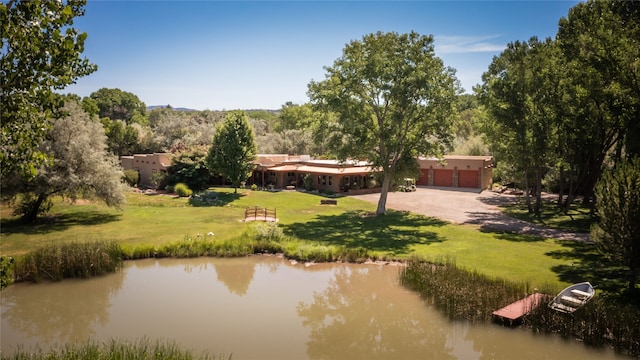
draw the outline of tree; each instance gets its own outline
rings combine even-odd
[[[33,176],[37,168],[46,161],[46,156],[37,149],[50,127],[50,120],[64,104],[54,91],[62,89],[78,78],[93,73],[98,68],[86,59],[80,58],[87,35],[73,28],[73,19],[84,14],[85,0],[68,0],[65,4],[60,1],[17,0],[0,3],[0,79],[0,159],[0,170],[3,179],[14,171],[26,176]]]
[[[206,160],[210,171],[221,174],[229,179],[233,185],[235,194],[240,183],[250,177],[253,169],[257,151],[255,141],[255,137],[252,129],[249,123],[245,112],[239,110],[227,113],[225,121],[218,126],[215,134]]]
[[[383,177],[382,190],[376,213],[385,215],[387,193],[401,157],[406,154],[441,155],[451,140],[451,117],[454,112],[455,98],[460,89],[453,69],[445,67],[440,59],[434,55],[433,36],[425,36],[412,32],[408,34],[386,33],[366,34],[361,41],[353,41],[346,45],[340,58],[330,67],[324,67],[327,73],[325,80],[318,82],[312,81],[308,86],[308,94],[316,109],[335,113],[337,121],[327,122],[328,116],[317,129],[329,138],[336,156],[343,161],[350,158],[365,159],[381,170]]]
[[[112,120],[123,120],[126,124],[139,123],[145,125],[149,123],[145,116],[146,112],[146,105],[135,94],[117,89],[102,88],[97,91],[92,93],[89,97],[94,100],[99,110],[99,116],[102,118],[107,117]]]
[[[634,159],[617,164],[616,167],[603,173],[595,188],[596,200],[596,210],[599,220],[592,228],[591,236],[601,252],[612,260],[617,261],[629,267],[629,289],[634,289],[640,269],[640,157],[635,157]]]
[[[132,155],[138,147],[139,139],[139,135],[138,130],[131,125],[127,125],[123,120],[111,120],[108,118],[103,118],[102,122],[107,138],[108,147],[109,151],[115,155],[121,156],[124,155]]]
[[[539,214],[541,205],[542,179],[547,169],[549,160],[555,147],[554,128],[557,118],[555,111],[557,98],[556,90],[558,81],[556,61],[559,57],[555,44],[549,39],[543,42],[534,37],[527,42],[518,41],[508,44],[507,49],[493,59],[488,70],[483,75],[483,85],[477,89],[481,102],[485,105],[490,116],[485,119],[485,133],[492,144],[493,149],[507,162],[514,165],[522,175],[529,212]],[[536,201],[533,207],[530,201],[530,191],[533,187]]]
[[[206,158],[207,154],[207,148],[203,146],[194,146],[190,148],[179,152],[172,157],[172,165],[168,170],[170,177],[168,181],[170,185],[174,185],[178,183],[184,183],[191,189],[195,191],[199,191],[207,188],[210,180],[210,172],[207,166]]]
[[[10,186],[17,188],[24,197],[17,210],[26,222],[34,222],[41,212],[48,210],[47,203],[51,196],[56,195],[66,196],[74,200],[78,197],[102,199],[108,206],[119,207],[124,201],[123,171],[116,157],[108,153],[106,145],[106,138],[101,124],[96,120],[91,119],[81,108],[80,103],[68,102],[63,109],[69,114],[53,121],[53,126],[40,146],[38,150],[54,159],[39,168],[36,176],[27,181],[20,177],[14,178]]]
[[[576,178],[575,192],[584,195],[586,202],[591,202],[594,188],[608,156],[613,156],[613,163],[623,158],[625,152],[628,157],[640,154],[640,120],[640,55],[638,40],[640,36],[640,3],[633,1],[588,1],[572,7],[567,17],[560,20],[556,39],[567,63],[564,108],[570,110],[563,133],[573,135],[567,137],[567,155],[571,166],[572,178]]]

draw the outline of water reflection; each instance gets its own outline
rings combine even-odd
[[[8,291],[12,288],[2,291],[2,321],[7,323],[14,329],[24,334],[21,338],[27,339],[32,338],[39,339],[41,344],[46,345],[69,342],[87,339],[94,335],[94,329],[96,325],[105,325],[109,320],[109,308],[111,304],[111,297],[120,291],[126,275],[123,270],[105,277],[100,282],[79,280],[40,284],[20,284],[20,291]],[[2,332],[2,343],[9,342],[13,332],[6,331],[3,325]],[[87,298],[91,301],[81,301]]]
[[[416,295],[398,284],[398,268],[390,266],[331,264],[310,265],[294,264],[280,258],[260,257],[218,259],[214,258],[145,260],[126,263],[122,272],[94,279],[34,285],[24,284],[13,285],[1,292],[1,352],[10,355],[21,343],[28,349],[37,344],[46,350],[49,345],[94,339],[102,342],[114,338],[134,340],[146,337],[152,340],[168,339],[196,352],[232,355],[233,359],[426,359],[534,359],[579,358],[583,360],[617,358],[610,352],[598,352],[554,337],[534,336],[523,330],[509,330],[496,326],[477,326],[449,322]]]
[[[253,278],[255,270],[255,259],[247,257],[239,259],[241,261],[227,262],[223,262],[214,264],[215,270],[217,274],[217,280],[225,285],[229,291],[239,296],[245,296]]]
[[[303,319],[303,324],[311,329],[307,353],[311,359],[337,359],[341,358],[360,359],[418,358],[424,357],[424,350],[428,348],[431,358],[444,359],[453,359],[451,346],[446,346],[447,332],[442,319],[438,316],[425,312],[420,301],[400,287],[390,287],[397,279],[398,274],[379,267],[361,268],[339,268],[326,290],[314,294],[312,303],[301,303],[298,307],[297,312]]]

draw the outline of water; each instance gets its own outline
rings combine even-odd
[[[128,262],[118,273],[94,279],[42,284],[19,284],[11,286],[1,292],[1,349],[4,354],[11,354],[20,346],[28,349],[37,346],[43,349],[62,344],[88,340],[106,341],[113,338],[132,340],[145,338],[175,341],[184,348],[218,354],[232,355],[234,359],[553,359],[578,358],[582,360],[618,358],[611,352],[598,351],[548,336],[536,336],[523,329],[507,329],[494,325],[475,326],[448,321],[416,295],[398,284],[399,267],[378,265],[324,264],[315,265],[295,264],[277,257],[258,256],[232,259],[208,258],[147,260]]]

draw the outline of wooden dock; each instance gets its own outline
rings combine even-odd
[[[493,312],[494,319],[499,321],[506,325],[513,326],[519,323],[523,316],[525,315],[542,304],[546,297],[544,294],[539,293],[535,293]]]

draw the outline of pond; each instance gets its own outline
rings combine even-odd
[[[88,280],[71,280],[54,283],[12,285],[1,292],[1,349],[4,354],[11,354],[20,346],[27,349],[37,346],[43,349],[62,344],[88,340],[106,341],[112,338],[134,340],[146,338],[175,341],[184,348],[199,352],[230,355],[235,359],[498,359],[618,359],[612,352],[589,349],[577,343],[549,336],[535,335],[524,329],[509,329],[494,325],[473,325],[449,321],[415,294],[398,284],[399,267],[391,265],[321,264],[294,263],[275,256],[255,256],[239,258],[152,259],[128,262],[115,274]]]

